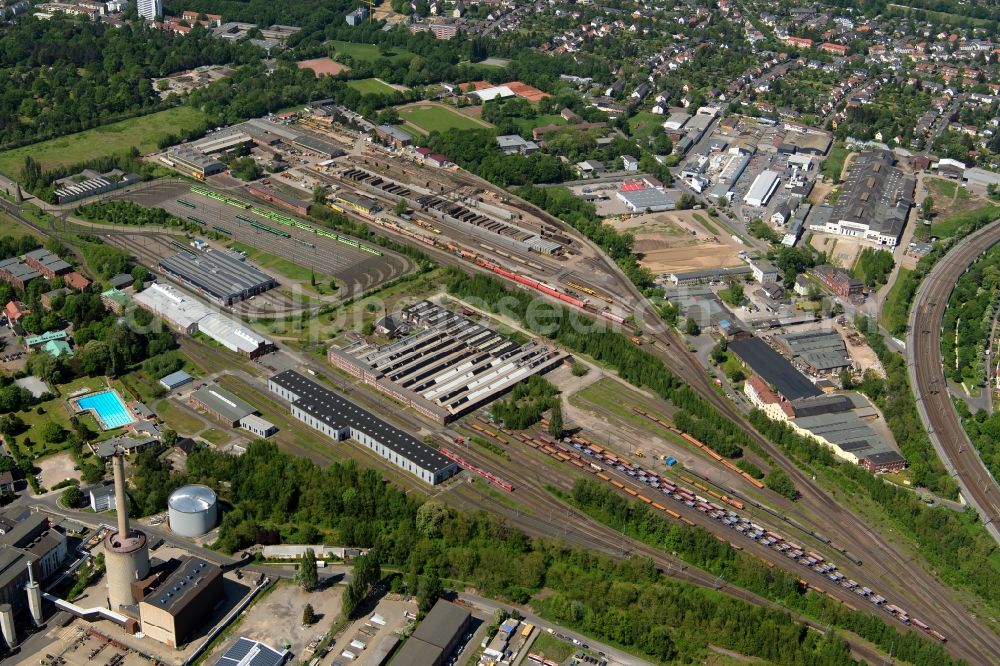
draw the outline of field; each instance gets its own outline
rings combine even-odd
[[[313,59],[305,60],[296,63],[300,69],[311,69],[315,73],[317,77],[324,75],[337,75],[343,72],[351,70],[347,66],[336,62],[329,58],[317,58]]]
[[[364,95],[369,94],[374,94],[391,95],[397,93],[392,87],[374,78],[367,78],[348,81],[347,85]]]
[[[532,119],[524,118],[516,118],[514,121],[523,135],[530,137],[531,131],[536,128],[552,125],[564,126],[567,124],[560,114],[544,114]]]
[[[399,115],[407,124],[425,133],[446,131],[450,129],[479,129],[493,127],[484,121],[473,119],[441,104],[420,103],[400,108]]]
[[[716,227],[707,221],[703,215],[689,211],[669,211],[638,216],[614,225],[617,230],[631,232],[635,238],[634,251],[641,256],[639,264],[658,274],[706,268],[713,266],[736,266],[742,263],[735,244],[731,243],[728,236],[720,235]]]
[[[294,263],[288,260],[262,251],[238,242],[233,242],[229,246],[246,253],[247,258],[262,268],[278,273],[292,281],[300,283],[304,286],[323,293],[328,290],[324,287],[322,291],[318,289],[320,283],[329,283],[329,276],[311,270],[307,267]],[[313,276],[317,281],[317,288],[310,287]]]
[[[638,113],[628,120],[632,136],[638,139],[644,140],[658,128],[664,120],[663,116],[644,111]]]
[[[905,315],[908,313],[897,313],[896,311],[903,283],[907,281],[909,275],[914,271],[901,267],[898,272],[896,280],[886,295],[883,304],[881,314],[881,318],[884,325],[891,331],[897,330],[898,327],[905,325]]]
[[[204,122],[205,116],[200,110],[187,106],[180,106],[160,112],[115,123],[0,153],[0,172],[14,179],[18,176],[25,157],[29,155],[39,162],[44,171],[58,166],[75,164],[91,159],[125,152],[134,147],[144,154],[156,151],[158,141],[165,136],[184,130],[196,128]]]
[[[843,168],[849,152],[843,145],[835,145],[830,151],[829,156],[821,163],[821,171],[827,180],[835,183],[840,182]]]
[[[561,663],[571,656],[574,652],[574,648],[571,644],[557,638],[547,633],[543,632],[537,636],[531,646],[531,652],[542,655],[547,659]]]
[[[1000,206],[992,204],[987,204],[982,206],[971,208],[934,221],[930,230],[930,235],[939,238],[947,238],[955,235],[965,226],[983,218],[993,219],[1000,216]]]
[[[375,61],[381,58],[388,58],[391,60],[401,60],[410,58],[414,55],[405,49],[392,49],[382,53],[378,46],[368,44],[356,43],[335,40],[328,43],[334,47],[336,55],[348,55],[356,60],[365,61]]]

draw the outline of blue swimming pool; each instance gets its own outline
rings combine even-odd
[[[77,408],[82,411],[87,410],[92,410],[102,428],[106,430],[117,428],[133,423],[135,419],[130,413],[122,399],[115,390],[106,390],[79,398],[76,402]]]

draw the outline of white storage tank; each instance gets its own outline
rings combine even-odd
[[[190,485],[179,488],[172,493],[168,500],[168,509],[169,525],[172,531],[180,536],[195,537],[204,535],[216,526],[218,513],[216,493],[209,487],[202,485]]]

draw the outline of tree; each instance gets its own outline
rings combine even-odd
[[[564,427],[561,409],[561,405],[558,401],[552,408],[550,414],[548,428],[549,434],[558,439],[562,437]]]
[[[742,285],[734,283],[727,288],[719,292],[719,294],[726,303],[735,306],[741,305],[745,299],[745,294]]]
[[[40,434],[44,442],[50,444],[60,443],[66,440],[67,431],[60,425],[52,421],[47,421],[40,427]]]
[[[790,478],[785,471],[775,464],[766,475],[764,481],[766,487],[783,496],[791,500],[795,500],[798,496],[798,492]]]
[[[448,515],[448,510],[445,504],[438,500],[427,500],[417,511],[415,524],[418,532],[429,538],[435,538],[440,536],[440,529]]]
[[[70,485],[65,489],[61,495],[61,501],[64,506],[71,509],[79,506],[83,500],[83,494],[77,485]]]
[[[318,619],[316,615],[313,606],[307,602],[303,609],[302,624],[306,626],[310,626],[316,623]]]
[[[693,336],[698,336],[701,332],[700,326],[698,324],[692,317],[688,317],[685,323],[684,332],[688,335]]]
[[[397,215],[402,215],[406,213],[407,208],[407,204],[406,200],[401,198],[397,202],[394,208],[394,213]]]
[[[162,436],[162,441],[167,447],[172,448],[176,445],[178,439],[178,435],[176,431],[172,429],[164,429]]]
[[[923,201],[921,205],[921,212],[925,219],[931,219],[934,204],[932,196],[928,195]]]
[[[298,568],[295,575],[295,581],[304,591],[313,591],[318,585],[318,577],[315,552],[309,547],[301,557],[299,561]]]
[[[854,388],[854,382],[853,377],[851,372],[849,368],[844,368],[841,372],[839,378],[842,389],[847,390]]]
[[[422,578],[419,584],[417,598],[419,610],[425,613],[429,611],[444,592],[444,590],[441,579],[436,570],[436,568]]]

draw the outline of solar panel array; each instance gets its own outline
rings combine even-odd
[[[241,637],[226,652],[217,662],[215,666],[279,666],[284,663],[288,654],[287,651],[279,652],[262,643]]]

